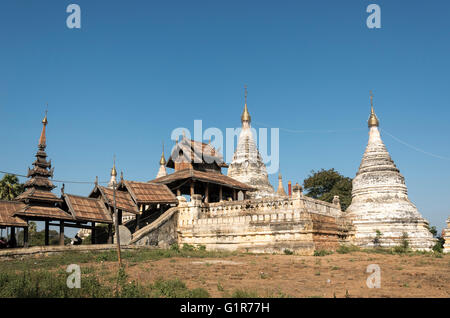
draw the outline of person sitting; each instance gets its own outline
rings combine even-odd
[[[7,247],[7,243],[4,237],[1,237],[0,240],[0,250],[1,248],[5,248]]]
[[[78,235],[78,233],[77,233],[74,238],[73,240],[72,238],[71,244],[74,245],[81,245],[82,241],[82,240]]]

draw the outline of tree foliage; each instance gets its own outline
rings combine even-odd
[[[15,175],[5,174],[1,180],[0,181],[0,200],[8,200],[8,201],[12,200],[17,196],[23,192],[24,190],[23,184],[20,184],[18,179]]]
[[[332,168],[328,170],[322,169],[318,171],[312,170],[310,175],[304,180],[303,185],[306,196],[332,203],[335,194],[339,196],[342,209],[345,211],[351,202],[352,180],[351,178],[345,177]]]

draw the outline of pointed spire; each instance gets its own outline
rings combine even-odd
[[[160,160],[160,165],[162,166],[166,164],[165,156],[164,155],[164,142],[162,145],[162,154]]]
[[[242,123],[246,122],[250,123],[251,121],[251,117],[248,111],[247,104],[247,85],[244,86],[245,92],[245,101],[244,110],[241,117],[241,121]]]
[[[282,176],[280,171],[278,178],[279,179],[278,188],[276,193],[280,196],[287,196],[286,192],[285,192],[282,181]]]
[[[111,170],[111,174],[110,172],[111,177],[109,183],[108,182],[108,187],[111,188],[115,185],[113,184],[117,184],[116,178],[117,176],[117,172],[115,164],[115,156],[114,154],[113,164],[113,168]]]
[[[372,91],[370,91],[370,95],[371,109],[371,113],[368,122],[368,127],[378,127],[379,125],[379,121],[374,111],[373,102],[373,96]]]
[[[115,156],[114,154],[113,167],[111,170],[111,177],[115,177],[117,176],[117,172],[115,164]]]
[[[157,174],[156,178],[157,178],[168,175],[167,174],[166,167],[165,168],[166,161],[164,155],[164,144],[163,142],[163,147],[162,154],[160,160],[160,167]],[[178,143],[178,139],[177,137],[177,141]]]
[[[46,126],[48,123],[47,117],[47,113],[48,111],[46,110],[44,119],[42,121],[43,127],[41,133],[41,135],[39,141],[38,147],[43,150],[44,149],[46,148]]]

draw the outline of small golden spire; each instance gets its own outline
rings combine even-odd
[[[241,117],[241,122],[243,122],[245,121],[249,123],[251,122],[251,117],[248,111],[247,104],[247,85],[244,86],[245,92],[245,103],[244,110]]]
[[[116,177],[117,175],[117,173],[115,163],[115,154],[114,156],[114,160],[113,167],[111,171],[111,176],[112,176]]]
[[[370,91],[370,95],[371,109],[371,113],[368,122],[368,127],[378,127],[379,125],[379,121],[374,111],[373,102],[373,96],[372,91]]]
[[[47,110],[46,108],[45,115],[45,116],[43,120],[42,121],[43,124],[46,125],[48,124],[47,116],[48,110],[48,108]],[[48,107],[48,103],[47,105],[47,109]]]
[[[44,119],[42,121],[43,127],[41,132],[41,136],[40,137],[38,146],[43,149],[45,149],[46,145],[46,126],[48,123],[47,117],[47,113],[48,111],[46,110]]]
[[[165,165],[166,163],[165,157],[164,154],[164,142],[162,145],[162,154],[160,160],[160,165]]]

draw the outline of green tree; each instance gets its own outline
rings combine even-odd
[[[325,201],[331,203],[335,195],[339,196],[342,209],[344,212],[351,203],[352,179],[344,176],[332,168],[328,170],[322,169],[318,171],[312,170],[310,175],[304,180],[303,185],[306,196]]]
[[[15,175],[5,174],[3,178],[0,181],[0,200],[12,200],[17,196],[23,192],[24,190],[23,184],[20,184],[18,179]]]

